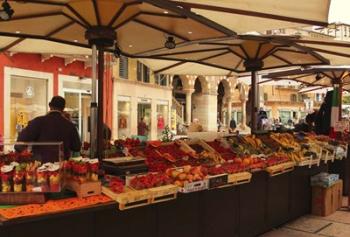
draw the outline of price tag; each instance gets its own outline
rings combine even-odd
[[[225,185],[228,183],[228,176],[227,174],[224,174],[215,176],[209,178],[209,189],[214,188]]]

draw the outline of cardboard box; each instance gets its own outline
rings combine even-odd
[[[315,215],[323,216],[327,216],[333,213],[339,209],[342,205],[342,188],[343,184],[342,180],[338,180],[335,184],[327,188],[315,186],[316,187],[312,187],[312,214]]]

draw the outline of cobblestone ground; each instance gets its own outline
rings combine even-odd
[[[292,222],[288,223],[282,227],[274,230],[262,235],[262,237],[316,237],[320,236],[333,237],[350,237],[350,210],[344,207],[335,213],[326,217],[324,217],[309,215],[302,217]],[[348,202],[345,197],[343,201],[344,206]]]

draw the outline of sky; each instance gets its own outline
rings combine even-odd
[[[349,14],[350,6],[350,0],[331,0],[331,5],[329,15],[329,22],[331,23],[336,22],[340,22],[350,24],[350,12]]]

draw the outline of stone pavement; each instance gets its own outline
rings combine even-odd
[[[315,216],[311,215],[304,216],[283,226],[279,228],[262,235],[262,237],[317,237],[321,236],[332,237],[350,237],[350,211],[346,208],[342,208],[342,209],[333,214],[326,217]],[[344,204],[348,201],[344,198]]]

